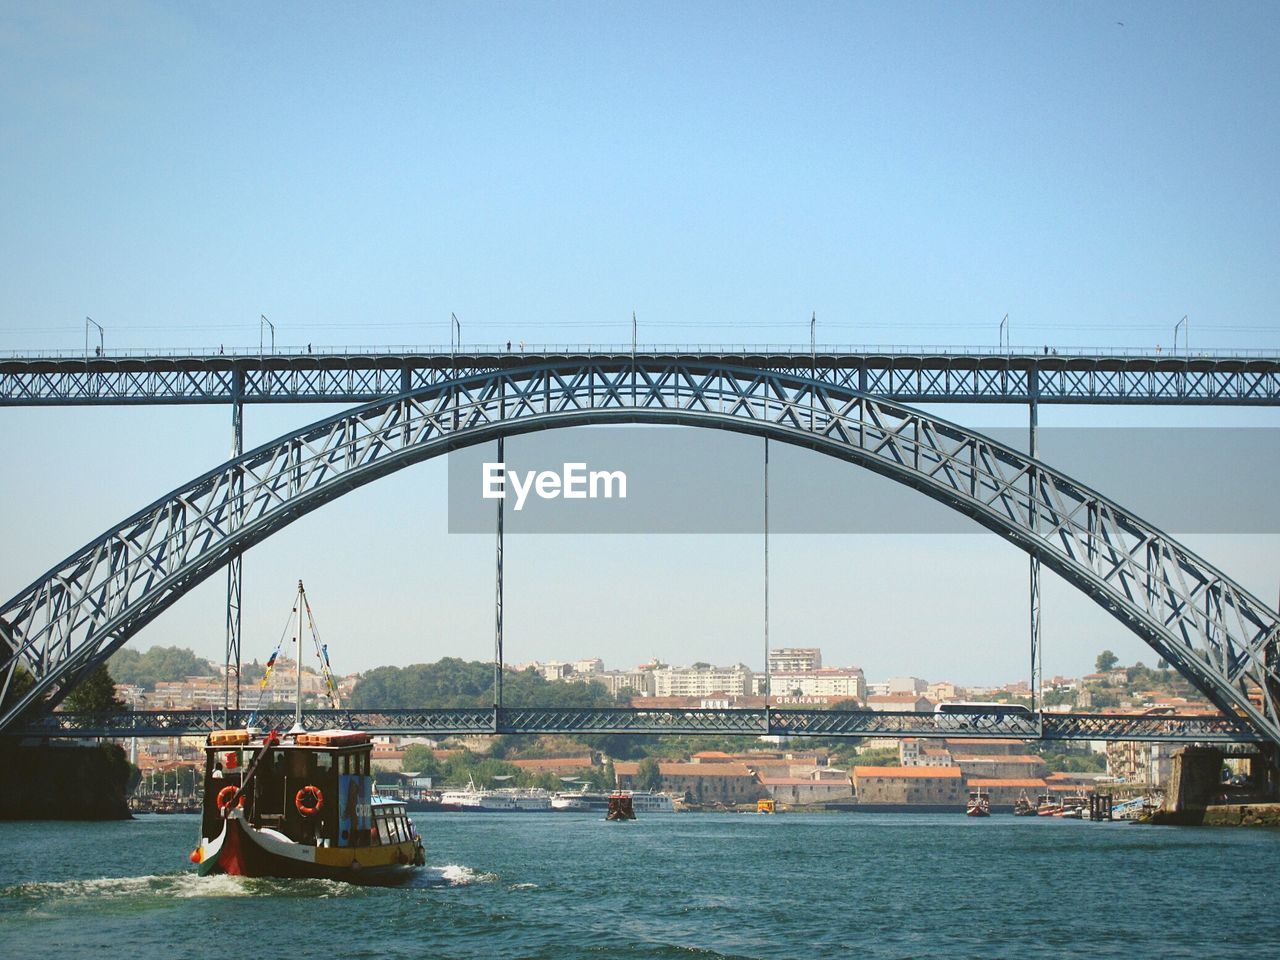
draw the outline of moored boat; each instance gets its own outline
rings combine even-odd
[[[972,817],[990,817],[990,801],[988,796],[979,789],[971,792],[966,807],[966,815]]]
[[[1027,795],[1025,789],[1015,801],[1013,812],[1014,816],[1034,816],[1036,813],[1036,806]]]
[[[559,812],[579,812],[591,810],[590,804],[575,793],[566,793],[562,792],[554,795],[550,802],[551,810]]]

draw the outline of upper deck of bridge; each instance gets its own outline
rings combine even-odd
[[[108,404],[368,402],[454,378],[531,365],[618,367],[623,364],[749,367],[813,377],[836,386],[910,403],[1012,402],[1132,404],[1280,405],[1280,350],[1214,350],[1106,349],[1055,347],[994,349],[970,346],[712,345],[640,344],[501,345],[401,347],[279,347],[268,350],[189,349],[42,351],[0,356],[0,406]]]

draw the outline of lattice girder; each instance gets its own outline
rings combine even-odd
[[[832,710],[776,709],[755,709],[535,708],[503,708],[496,717],[492,708],[385,710],[305,710],[304,723],[310,729],[351,729],[386,735],[581,734],[684,735],[717,734],[842,738],[949,737],[1042,740],[1130,740],[1209,743],[1256,743],[1262,735],[1245,723],[1221,716],[1078,714],[1045,714],[1040,724],[1035,717],[1014,713],[946,714]],[[162,737],[204,735],[223,727],[223,717],[204,710],[167,710],[98,715],[57,712],[30,719],[13,728],[17,734],[50,737]],[[231,711],[225,721],[233,726],[283,730],[293,725],[294,711],[270,709],[259,711]]]

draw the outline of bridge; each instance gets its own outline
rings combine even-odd
[[[683,709],[506,707],[500,708],[389,710],[303,710],[307,729],[357,729],[376,735],[445,736],[507,734],[735,735],[836,738],[962,737],[967,738],[1012,738],[1063,741],[1141,740],[1192,743],[1257,743],[1263,737],[1246,723],[1221,716],[1068,713],[974,712],[959,714],[763,708]],[[294,710],[232,711],[166,710],[104,714],[51,713],[10,728],[14,734],[41,737],[148,737],[203,736],[227,726],[285,730],[294,722]]]
[[[1280,402],[1280,358],[1255,356],[1167,356],[845,352],[812,346],[809,352],[744,350],[697,353],[661,350],[517,353],[452,350],[401,354],[26,357],[0,362],[0,401],[3,405],[226,402],[232,405],[236,456],[137,512],[33,581],[0,609],[0,695],[15,692],[0,720],[4,731],[38,703],[49,709],[91,670],[190,589],[224,567],[228,569],[228,663],[239,664],[239,563],[243,553],[299,517],[368,482],[452,450],[532,431],[589,424],[675,424],[723,429],[801,446],[891,478],[967,516],[1029,555],[1033,691],[1038,690],[1039,572],[1043,563],[1122,622],[1219,708],[1228,727],[1242,726],[1258,739],[1280,744],[1280,615],[1219,570],[1121,505],[1036,459],[1036,410],[1044,402],[1269,405]],[[500,605],[493,708],[485,732],[549,732],[600,719],[611,732],[705,732],[719,720],[688,713],[676,721],[652,713],[548,712],[537,715],[511,715],[501,701]],[[1017,450],[902,402],[1019,402],[1030,410],[1029,453]],[[255,402],[310,402],[368,400],[246,453],[239,452],[243,405]],[[795,736],[825,726],[824,735],[892,735],[894,720],[851,713],[770,710],[724,720],[759,733],[793,717]],[[1038,713],[1029,729],[1037,736],[1062,736],[1089,724]],[[1202,718],[1161,719],[1188,740],[1214,739]],[[927,720],[902,721],[897,735],[929,735]],[[21,671],[32,680],[24,691],[13,684]],[[398,730],[405,717],[378,714]]]
[[[1280,356],[1257,351],[1188,356],[1123,351],[1054,353],[941,349],[929,351],[842,347],[749,346],[695,349],[680,346],[640,347],[585,345],[512,352],[500,346],[453,350],[417,348],[382,352],[304,352],[237,355],[167,351],[160,354],[78,355],[68,352],[0,359],[0,406],[143,404],[368,403],[442,383],[532,364],[565,365],[588,363],[716,363],[810,378],[829,385],[906,403],[1127,404],[1264,406],[1280,404]]]

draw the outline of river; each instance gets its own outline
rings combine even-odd
[[[922,957],[1257,958],[1275,956],[1280,930],[1273,892],[1280,888],[1280,831],[1157,827],[999,816],[975,821],[958,815],[665,815],[615,825],[588,814],[430,815],[417,817],[430,864],[410,886],[366,889],[333,882],[197,878],[186,859],[197,838],[195,816],[149,816],[117,823],[0,823],[0,958],[106,957],[145,960],[188,956],[290,958],[659,958]]]

